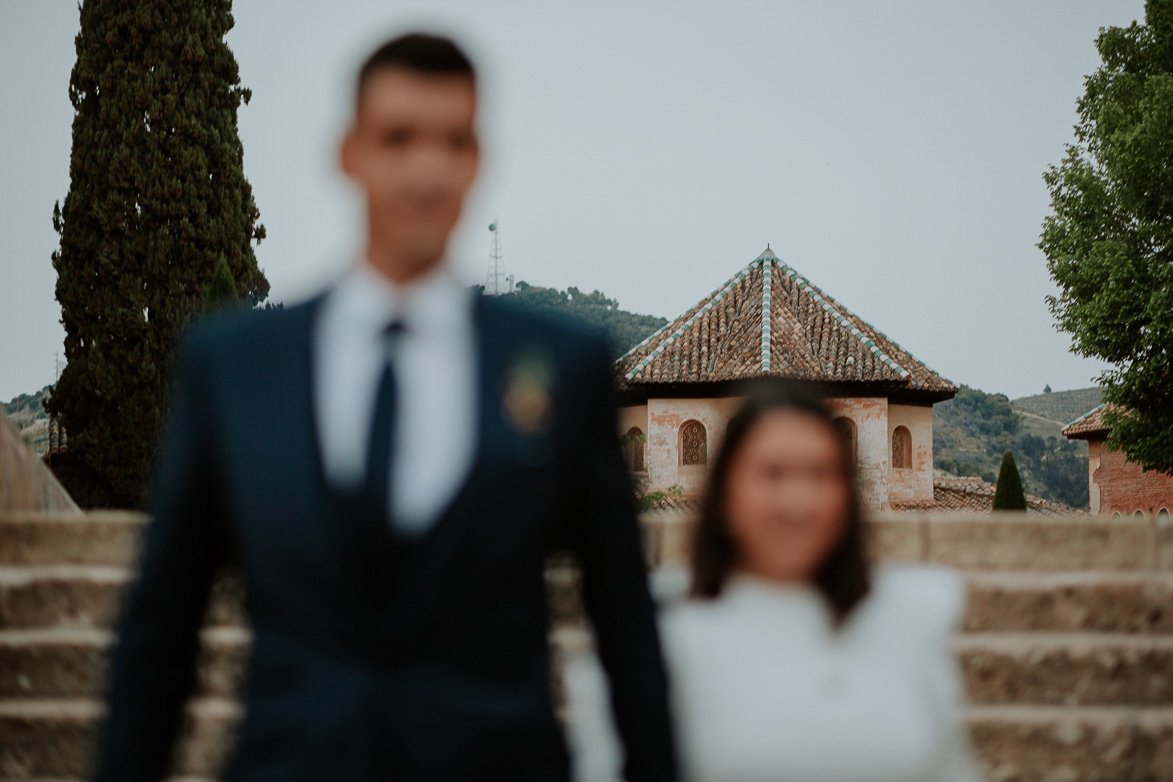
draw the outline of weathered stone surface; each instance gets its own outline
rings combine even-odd
[[[18,514],[0,515],[0,565],[51,565],[74,564],[129,566],[136,558],[141,532],[148,518],[142,514],[120,511],[99,511],[80,516],[68,516],[57,514]]]
[[[924,522],[918,518],[894,515],[873,520],[867,527],[867,539],[869,556],[873,561],[884,562],[907,562],[912,563],[924,561],[926,556],[926,544]]]
[[[869,547],[878,562],[933,561],[962,569],[970,590],[963,634],[956,643],[973,707],[967,712],[975,748],[991,780],[1173,780],[1173,525],[1102,519],[1038,519],[1019,516],[950,518],[901,514],[869,521]],[[125,594],[145,517],[134,514],[101,514],[75,519],[35,516],[0,518],[0,779],[81,779],[92,765],[111,632]],[[197,698],[183,733],[175,769],[186,775],[213,776],[221,766],[240,712],[230,697],[241,691],[249,639],[243,627],[240,578],[226,577],[215,585],[198,665]],[[569,658],[590,648],[591,640],[582,612],[578,572],[571,560],[559,557],[547,571],[555,677]],[[686,564],[692,517],[645,519],[645,543],[651,564]]]
[[[1155,634],[1173,634],[1173,576],[1153,573],[1092,572],[1035,573],[980,572],[967,574],[968,595],[964,629],[968,632],[1006,631],[1113,632]]]
[[[1168,571],[1173,571],[1173,520],[1166,518],[1155,523],[1155,532],[1157,544],[1156,568]]]
[[[38,567],[0,566],[0,629],[10,629],[61,626],[106,628],[112,626],[116,618],[121,596],[130,576],[125,568],[89,566],[46,566]]]
[[[80,515],[81,511],[50,470],[25,443],[6,415],[0,421],[0,514],[18,511],[42,511],[49,510],[59,514],[71,514]]]
[[[103,566],[66,565],[62,566],[0,566],[0,630],[45,627],[82,627],[111,628],[115,626],[132,577],[129,569]],[[239,576],[233,573],[225,573],[214,582],[206,622],[210,625],[239,625],[244,623],[243,589]]]
[[[103,710],[94,700],[52,700],[36,699],[0,701],[0,780],[56,779],[80,779],[88,776],[94,766]],[[230,701],[208,698],[189,702],[175,752],[174,772],[189,778],[195,776],[215,777],[221,768],[231,746],[241,713],[240,706]]]
[[[109,652],[114,636],[109,630],[56,628],[52,629],[0,631],[0,698],[100,698],[105,691]],[[221,627],[202,631],[200,650],[197,660],[197,693],[230,697],[239,694],[243,683],[248,650],[248,633],[243,628]]]
[[[955,643],[970,702],[979,704],[1014,703],[1069,705],[1116,705],[1173,706],[1173,637],[1108,634],[989,634],[962,635]]]
[[[645,516],[640,520],[646,557],[650,567],[657,567],[663,564],[686,563],[690,557],[692,532],[696,521],[693,516],[685,514],[657,514]]]
[[[1101,782],[1121,780],[1147,780],[1151,782],[1173,782],[1173,709],[1098,708],[1094,709],[1021,706],[973,707],[965,715],[976,757],[988,780],[1000,782]],[[91,701],[9,701],[0,704],[0,779],[82,779],[93,766],[101,709]],[[215,777],[229,752],[240,717],[238,705],[219,699],[201,699],[190,702],[176,757],[175,771],[186,776]]]
[[[1173,770],[1168,763],[1169,747],[1155,747],[1156,739],[1167,738],[1173,727],[1173,710],[1084,709],[1012,706],[972,708],[967,715],[972,742],[986,779],[992,782],[1099,782],[1135,780],[1166,782],[1173,779]]]
[[[988,569],[1050,571],[1075,570],[1122,570],[1153,569],[1156,564],[1156,527],[1150,522],[1127,520],[1108,521],[1091,517],[1052,518],[1035,520],[1023,516],[995,514],[987,517],[933,517],[927,520],[927,560],[935,563],[968,570]]]
[[[1145,760],[1145,766],[1149,779],[1166,781],[1173,780],[1173,709],[1162,711],[1143,711],[1137,718],[1138,733],[1143,749]]]

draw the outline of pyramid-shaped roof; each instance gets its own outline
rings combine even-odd
[[[833,384],[881,386],[931,402],[953,397],[955,386],[804,278],[767,249],[701,302],[632,349],[616,362],[622,390],[630,391],[668,384],[724,384],[769,377]]]

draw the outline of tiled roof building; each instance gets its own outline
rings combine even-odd
[[[861,498],[868,510],[888,509],[893,502],[933,502],[932,403],[954,397],[957,388],[780,260],[769,247],[714,292],[619,359],[615,366],[620,385],[622,434],[629,435],[628,465],[642,476],[649,491],[680,486],[686,498],[702,491],[708,460],[747,387],[764,378],[779,378],[815,384],[837,416],[837,424],[858,458]]]
[[[1139,465],[1128,460],[1123,451],[1109,451],[1105,443],[1111,430],[1104,415],[1120,409],[1108,404],[1102,404],[1072,422],[1062,432],[1068,439],[1082,439],[1088,441],[1089,483],[1089,506],[1092,514],[1118,516],[1139,516],[1168,523],[1173,505],[1173,476],[1144,470]]]
[[[893,511],[932,511],[982,513],[991,513],[996,486],[978,477],[935,477],[933,483],[934,496],[932,501],[927,503],[909,502],[895,502],[890,505]],[[1027,515],[1056,516],[1080,515],[1084,512],[1065,505],[1026,494]]]
[[[667,385],[711,386],[766,377],[811,381],[841,389],[884,391],[906,400],[930,403],[953,397],[956,387],[792,269],[768,249],[698,304],[627,353],[617,363],[622,389],[632,394]]]

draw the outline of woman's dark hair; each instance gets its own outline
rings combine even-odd
[[[841,436],[827,407],[815,396],[799,387],[778,385],[758,391],[749,396],[728,424],[720,450],[714,461],[703,500],[701,516],[693,535],[692,558],[692,596],[704,598],[715,598],[720,594],[729,575],[738,562],[739,554],[725,515],[726,486],[730,465],[750,433],[765,415],[778,412],[797,412],[819,420],[839,443],[845,473],[848,477],[849,493],[848,517],[842,538],[817,571],[813,584],[827,601],[838,623],[842,623],[870,590],[870,569],[865,556],[864,531],[855,481],[855,467],[850,445]]]

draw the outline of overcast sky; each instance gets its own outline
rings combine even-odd
[[[1088,386],[1102,366],[1069,353],[1070,337],[1056,332],[1043,297],[1054,290],[1036,242],[1049,199],[1040,175],[1070,140],[1083,78],[1100,64],[1093,44],[1098,28],[1143,19],[1143,0],[925,2],[553,2],[236,0],[236,27],[227,37],[254,98],[238,115],[246,168],[269,237],[256,250],[276,300],[292,302],[310,295],[346,267],[362,244],[359,202],[336,170],[334,149],[347,117],[353,73],[367,52],[389,35],[417,26],[453,33],[466,43],[482,70],[485,168],[452,251],[453,262],[471,283],[485,279],[493,215],[500,216],[506,271],[532,284],[602,290],[629,310],[673,318],[705,296],[770,245],[783,260],[952,381],[1011,396]],[[75,0],[0,0],[0,400],[49,384],[63,337],[54,290],[52,208],[67,193],[72,109],[66,95],[79,19]]]

